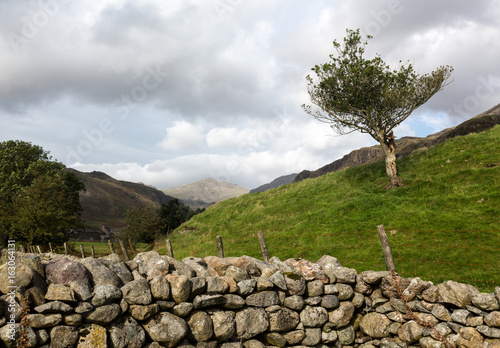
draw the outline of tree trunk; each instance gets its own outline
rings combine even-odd
[[[391,131],[382,142],[381,140],[380,143],[385,157],[386,173],[390,180],[388,187],[393,188],[403,186],[402,180],[397,176],[396,160],[395,151],[395,146],[394,141],[395,135],[394,137]]]

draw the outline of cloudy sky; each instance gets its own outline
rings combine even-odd
[[[313,65],[328,62],[334,38],[341,43],[347,27],[374,36],[367,46],[366,57],[378,54],[395,69],[401,60],[411,62],[420,73],[428,73],[442,65],[454,66],[453,82],[410,116],[395,132],[397,136],[424,136],[457,124],[500,103],[500,0],[394,0],[390,1],[228,0],[0,0],[0,141],[15,139],[28,141],[41,146],[60,162],[82,171],[99,170],[119,179],[149,184],[161,189],[186,184],[209,177],[230,182],[251,189],[281,176],[306,169],[313,170],[337,159],[357,148],[376,144],[369,136],[354,133],[340,137],[332,133],[331,129],[303,112],[300,105],[309,102],[305,77]]]

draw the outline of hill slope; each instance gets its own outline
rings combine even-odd
[[[283,185],[288,184],[294,181],[294,180],[297,175],[297,173],[287,175],[278,177],[271,182],[260,186],[251,190],[250,189],[250,193],[264,192],[271,189],[276,188]]]
[[[500,154],[500,126],[479,134],[456,137],[432,148],[420,150],[397,162],[405,186],[394,190],[382,190],[387,181],[383,163],[369,164],[282,186],[276,189],[231,199],[212,206],[186,223],[170,236],[176,257],[216,255],[216,235],[222,235],[226,256],[247,255],[261,257],[255,232],[264,231],[270,252],[280,258],[299,257],[315,260],[325,253],[336,256],[342,264],[359,270],[385,268],[375,227],[383,223],[388,231],[397,231],[390,235],[391,243],[396,243],[397,265],[401,273],[407,259],[414,260],[424,253],[423,261],[408,266],[420,276],[419,268],[438,257],[437,272],[445,272],[448,266],[453,271],[461,267],[457,265],[461,258],[474,257],[469,263],[492,262],[492,267],[497,267],[500,241]],[[468,246],[483,246],[479,253],[463,249]],[[452,255],[455,261],[448,263],[439,259]],[[443,252],[436,250],[439,245],[450,247]],[[493,277],[500,284],[500,272],[496,272]],[[365,245],[371,245],[368,252],[364,255]],[[428,274],[428,279],[440,279]],[[369,231],[363,235],[357,231]]]
[[[205,208],[215,203],[231,198],[237,197],[248,193],[248,190],[240,186],[225,182],[215,180],[211,178],[207,178],[187,185],[183,185],[168,189],[163,189],[162,192],[173,197],[181,199],[186,204],[194,208]]]
[[[86,191],[80,193],[80,200],[83,210],[82,217],[88,227],[99,228],[104,225],[111,227],[123,227],[125,223],[125,214],[128,209],[139,206],[143,207],[147,206],[158,207],[163,203],[166,203],[173,198],[154,188],[141,184],[117,180],[104,173],[95,171],[88,173],[80,172],[74,169],[68,168],[71,171],[85,184]]]

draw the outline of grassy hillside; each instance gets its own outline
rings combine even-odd
[[[260,230],[264,232],[270,253],[281,258],[300,257],[314,261],[324,254],[336,256],[344,266],[352,267],[360,271],[369,269],[382,270],[385,266],[375,226],[382,224],[386,227],[396,260],[396,268],[401,275],[416,276],[436,282],[449,279],[472,283],[482,288],[490,288],[494,285],[500,285],[500,126],[479,134],[457,137],[437,146],[419,151],[397,163],[405,187],[386,191],[382,188],[387,182],[383,163],[362,166],[287,185],[262,193],[246,195],[216,204],[190,220],[168,237],[172,240],[175,257],[217,255],[216,236],[222,235],[225,256],[249,255],[261,258],[256,232]]]

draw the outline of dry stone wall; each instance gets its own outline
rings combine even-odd
[[[215,256],[177,260],[151,251],[138,254],[133,261],[124,262],[115,254],[100,258],[81,259],[51,254],[18,254],[16,268],[16,291],[9,287],[7,265],[0,266],[0,315],[0,346],[13,347],[20,341],[19,330],[23,327],[26,347],[225,347],[257,348],[266,346],[283,347],[403,347],[410,346],[433,347],[500,347],[500,287],[496,287],[494,293],[481,293],[472,286],[449,281],[437,285],[414,278],[402,278],[388,272],[365,271],[358,274],[354,269],[342,267],[336,258],[326,255],[315,263],[302,259],[279,260],[275,256],[267,263],[251,257],[219,258]],[[29,298],[29,311],[23,315],[23,302]],[[11,340],[12,329],[16,332],[16,340]]]

